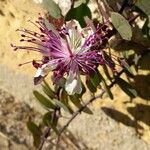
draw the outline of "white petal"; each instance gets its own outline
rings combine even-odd
[[[82,38],[82,37],[78,30],[73,28],[71,31],[70,29],[71,33],[70,31],[71,41],[71,48],[74,50],[72,51],[77,51],[75,50],[81,46]]]
[[[70,21],[69,24],[68,22],[66,26],[67,28],[69,33],[69,37],[67,37],[68,41],[69,41],[69,45],[72,51],[75,52],[77,51],[75,50],[81,46],[82,38],[82,36],[80,31],[80,27],[78,22],[74,20]]]
[[[47,66],[47,64],[43,64],[45,65],[41,65],[43,66],[38,68],[36,73],[34,77],[37,77],[42,76],[42,77],[46,76],[49,72],[50,70]]]
[[[68,77],[65,85],[65,89],[69,95],[74,95],[75,93],[80,94],[82,90],[82,87],[79,75],[76,76],[76,78],[72,78],[74,77],[71,75],[69,76]]]
[[[46,65],[47,68],[49,68],[49,70],[53,70],[58,66],[59,62],[60,59],[52,59],[54,60],[50,60]]]

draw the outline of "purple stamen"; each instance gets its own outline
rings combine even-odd
[[[12,43],[11,45],[14,49],[15,50],[22,49],[40,52],[42,54],[43,58],[42,63],[40,64],[33,60],[32,63],[35,68],[43,70],[42,78],[41,79],[41,75],[36,75],[37,82],[39,82],[38,77],[40,77],[40,81],[42,79],[46,76],[44,71],[49,69],[53,71],[54,73],[54,82],[60,79],[65,76],[69,76],[70,72],[73,72],[75,77],[74,78],[80,73],[86,75],[91,75],[91,73],[95,72],[99,64],[100,65],[107,64],[113,71],[114,69],[113,62],[111,62],[107,61],[99,49],[99,47],[102,47],[106,43],[108,39],[106,35],[108,33],[103,31],[103,27],[105,31],[106,29],[106,25],[101,25],[103,26],[98,25],[97,28],[96,32],[91,34],[87,36],[84,35],[84,32],[79,32],[77,27],[76,25],[71,27],[67,26],[67,24],[60,29],[56,30],[56,29],[52,30],[48,29],[47,25],[45,23],[45,19],[39,16],[39,20],[34,23],[30,21],[33,24],[38,28],[40,32],[39,33],[35,32],[25,29],[16,31],[23,32],[20,37],[24,38],[19,41],[22,42],[27,42],[34,45],[28,46],[14,46]],[[71,35],[73,34],[77,34],[75,38]],[[91,29],[89,25],[87,30]],[[22,65],[21,63],[20,66]]]

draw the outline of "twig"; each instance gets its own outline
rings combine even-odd
[[[73,0],[71,0],[71,9],[73,9],[75,1]]]
[[[41,139],[40,146],[39,144],[38,150],[42,150],[44,144],[47,138],[49,137],[51,129],[51,126],[47,127]],[[60,115],[59,116],[60,112],[60,107],[56,107],[54,110],[53,114],[52,115],[52,121],[51,119],[52,123],[53,123],[57,117],[58,118]],[[60,87],[57,89],[56,96],[59,101],[59,94],[61,89]]]
[[[74,113],[72,116],[63,127],[59,132],[57,143],[58,145],[60,138],[61,134],[63,133],[70,124],[76,117],[76,116],[82,112],[85,108],[86,107],[94,101],[99,98],[102,98],[103,95],[106,91],[103,89],[101,93],[98,95],[93,97],[85,103],[83,103],[85,104],[81,107],[75,112]],[[116,82],[116,80],[114,80],[108,87],[108,88],[112,88]],[[122,69],[117,75],[117,76],[121,76],[122,74],[123,72],[124,74],[124,69]]]
[[[98,95],[93,97],[88,101],[81,107],[75,112],[74,113],[72,116],[63,127],[60,131],[58,137],[58,141],[59,143],[59,139],[61,135],[66,129],[69,125],[74,119],[77,115],[81,113],[85,108],[87,106],[95,100],[102,97],[105,92],[105,90],[101,90],[103,91]]]
[[[129,7],[130,8],[134,6],[135,2],[136,1],[124,0],[122,3],[121,7],[119,11],[120,14],[122,14],[125,9],[125,8]]]
[[[47,127],[45,131],[43,136],[42,136],[40,145],[39,146],[38,150],[42,150],[44,144],[47,138],[49,137],[51,129],[51,126]],[[57,115],[58,110],[59,111],[57,107],[56,107],[53,113],[52,118],[52,122],[56,119]]]
[[[109,12],[105,9],[107,9],[106,6],[107,5],[103,2],[98,0],[95,0],[98,7],[98,9],[102,17],[102,19],[103,23],[108,21],[109,19]]]
[[[50,126],[49,128],[48,126],[45,131],[43,137],[42,135],[42,140],[38,148],[38,150],[42,150],[43,146],[45,142],[45,141],[49,135],[51,130]]]

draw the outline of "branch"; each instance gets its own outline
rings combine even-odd
[[[42,136],[40,144],[38,148],[38,150],[42,150],[44,144],[47,138],[49,137],[51,129],[51,126],[48,126],[44,132],[43,136]],[[59,118],[60,111],[60,107],[56,107],[54,110],[53,114],[52,115],[52,124],[54,122],[56,118]],[[56,96],[59,101],[59,96],[61,88],[60,87],[57,89]]]
[[[58,140],[59,138],[63,132],[63,131],[67,130],[66,129],[76,116],[82,112],[85,108],[86,107],[95,100],[99,98],[103,98],[102,97],[105,92],[105,90],[101,90],[103,91],[98,95],[93,97],[88,101],[81,107],[75,112],[74,112],[72,116],[63,127],[60,131],[58,136]]]
[[[107,8],[106,4],[104,2],[97,0],[95,0],[98,7],[98,9],[102,17],[102,19],[103,23],[108,21],[109,19],[109,12],[106,10]]]
[[[76,116],[82,112],[85,108],[86,107],[94,101],[99,98],[102,98],[103,95],[106,91],[103,89],[101,93],[98,95],[91,98],[80,108],[75,112],[74,112],[72,116],[63,127],[59,132],[58,136],[57,145],[59,142],[61,134],[66,130],[66,129],[70,124],[76,117]],[[114,80],[108,87],[108,88],[112,88],[116,82],[116,80]],[[117,76],[121,76],[122,74],[123,72],[124,74],[124,69],[122,69],[117,75]]]
[[[44,132],[43,137],[42,135],[42,140],[38,148],[38,150],[42,150],[44,144],[49,135],[50,135],[51,127],[47,127],[45,131]]]

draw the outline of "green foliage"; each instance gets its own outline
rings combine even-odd
[[[70,9],[65,17],[65,20],[68,21],[74,19],[78,21],[80,23],[81,27],[85,27],[86,25],[86,21],[85,23],[84,17],[86,17],[86,16],[90,18],[91,18],[91,12],[88,6],[87,5],[87,4],[82,3],[81,5],[75,8]]]
[[[125,60],[126,59],[121,59],[119,60],[121,65],[122,66],[123,66],[125,70],[126,68],[126,70],[129,74],[133,75],[133,73],[129,65]]]
[[[82,83],[82,92],[79,94],[76,95],[80,98],[82,97],[85,92],[86,94],[86,88],[83,82]]]
[[[81,99],[79,99],[75,94],[74,96],[70,96],[70,99],[73,104],[78,108],[80,109],[80,108],[84,106],[81,104]],[[83,110],[83,112],[89,114],[93,114],[91,110],[87,107],[86,106]]]
[[[97,86],[100,84],[101,80],[99,71],[97,69],[96,73],[95,71],[93,75],[92,73],[92,77],[91,75],[88,79],[87,77],[86,84],[89,90],[93,93],[95,93],[97,89]]]
[[[126,19],[121,15],[115,12],[112,12],[111,15],[111,19],[112,23],[117,31],[118,31],[121,36],[124,40],[131,40],[132,34],[132,30],[130,25]]]
[[[111,100],[112,98],[113,100],[113,95],[111,91],[109,86],[107,85],[106,81],[102,75],[100,74],[99,73],[100,78],[101,78],[104,89]]]
[[[72,108],[70,106],[68,100],[69,102],[69,97],[66,91],[64,90],[66,89],[62,89],[61,96],[60,95],[61,101],[69,110],[69,114],[70,112],[72,115],[73,111]]]
[[[51,99],[55,98],[55,93],[54,92],[50,87],[46,81],[45,80],[43,85],[42,83],[42,88],[45,94]]]
[[[105,74],[108,79],[108,80],[112,81],[112,78],[108,68],[107,65],[103,65],[102,67],[103,67],[104,74]]]
[[[54,117],[54,112],[48,112],[44,114],[42,120],[45,126],[51,127],[51,130],[52,128],[54,132],[58,135],[58,131],[56,127],[57,127],[58,122],[58,118],[56,117]]]
[[[56,106],[58,106],[64,110],[64,111],[69,112],[70,112],[70,111],[66,105],[60,101],[56,99],[53,99],[54,102]]]
[[[102,36],[102,42],[111,39],[112,36],[116,34],[116,30],[120,34],[119,38],[115,36],[116,40],[117,38],[115,45],[119,46],[118,52],[120,50],[123,55],[123,59],[120,59],[114,55],[105,51],[105,48],[108,48],[109,46],[108,42],[95,48],[95,44],[91,49],[91,51],[94,46],[94,50],[98,50],[102,52],[102,56],[104,59],[104,64],[100,66],[103,67],[103,74],[97,70],[92,74],[86,76],[86,83],[82,83],[82,90],[81,94],[68,95],[65,90],[66,76],[57,81],[54,91],[45,80],[42,86],[44,95],[37,91],[32,91],[36,99],[47,111],[43,116],[41,124],[44,126],[40,127],[33,122],[29,121],[26,125],[33,135],[34,143],[38,148],[40,142],[40,138],[43,130],[40,128],[48,127],[58,135],[59,135],[59,118],[63,116],[62,113],[64,111],[68,113],[73,117],[78,113],[80,114],[82,112],[89,114],[93,114],[89,107],[85,106],[86,102],[83,102],[82,99],[83,94],[87,92],[87,87],[91,93],[93,97],[96,96],[97,89],[101,89],[105,93],[112,99],[114,98],[111,88],[117,84],[120,88],[125,93],[132,98],[134,98],[139,95],[133,85],[120,77],[123,72],[129,77],[127,78],[134,80],[134,74],[128,62],[134,66],[138,65],[139,61],[140,63],[147,59],[146,58],[139,60],[145,52],[149,47],[144,45],[141,41],[137,41],[133,31],[133,34],[131,29],[137,28],[136,22],[132,22],[130,17],[134,17],[136,16],[132,13],[137,11],[142,19],[146,21],[143,28],[137,27],[143,32],[142,36],[144,37],[145,33],[150,35],[150,0],[139,0],[135,3],[136,7],[130,7],[129,1],[126,3],[126,9],[123,9],[122,10],[123,14],[115,12],[111,12],[110,18],[111,18],[108,22],[108,28],[104,29],[107,23],[102,25],[102,27],[95,33],[100,33]],[[66,15],[67,16],[62,16],[61,11],[58,5],[52,0],[44,0],[44,6],[48,11],[51,16],[55,21],[59,18],[64,17],[66,22],[74,19],[78,21],[82,28],[88,25],[95,29],[99,23],[98,20],[91,20],[92,16],[90,9],[87,4],[88,4],[89,0],[75,0],[72,4],[72,6]],[[69,37],[73,39],[72,42],[75,48],[78,48],[82,41],[79,36],[75,29],[75,33]],[[49,31],[53,29],[53,24],[48,27]],[[109,15],[109,1],[106,9]],[[128,54],[130,53],[129,49],[134,51],[132,55]],[[116,68],[119,67],[119,71],[113,72]],[[107,37],[103,37],[103,34],[106,32]],[[120,39],[120,35],[122,43],[118,42],[117,40]],[[129,6],[131,11],[127,11]],[[90,19],[85,21],[86,17]],[[47,21],[46,26],[50,23]],[[148,60],[149,55],[146,56]],[[140,46],[138,45],[142,45],[142,49]],[[116,43],[120,43],[117,45]],[[138,51],[136,48],[138,47]],[[75,107],[71,106],[74,105]]]
[[[44,8],[48,11],[51,16],[57,19],[60,18],[61,18],[61,11],[58,5],[52,0],[43,0],[43,4]]]
[[[96,88],[91,81],[90,78],[86,80],[86,84],[88,88],[90,91],[90,92],[95,93],[97,89]]]
[[[126,94],[132,98],[138,97],[137,96],[137,92],[133,86],[121,78],[119,77],[114,78],[116,79],[116,82],[119,86]]]
[[[104,78],[103,78],[102,82],[105,90],[110,99],[113,99],[113,95],[111,91],[109,86],[107,84]]]
[[[35,122],[30,121],[28,123],[27,121],[27,126],[28,130],[32,133],[34,141],[35,148],[36,147],[38,147],[40,143],[40,140],[42,133],[41,129],[34,123]]]
[[[48,112],[44,114],[42,120],[43,118],[43,122],[46,126],[50,126],[52,122],[52,112]]]
[[[143,32],[149,36],[150,36],[150,1],[146,0],[138,0],[135,5],[141,10],[142,10],[142,12],[146,15],[147,19],[147,22],[146,20],[145,24],[143,28]]]
[[[78,7],[82,4],[86,4],[86,0],[75,0],[74,3],[74,8]]]
[[[98,85],[100,84],[101,80],[100,76],[99,73],[100,75],[99,71],[96,71],[93,76],[91,76],[90,80],[93,85],[93,86],[97,88]]]
[[[137,0],[136,5],[138,7],[148,16],[150,15],[150,1],[148,0]]]
[[[142,29],[143,34],[148,36],[149,38],[150,36],[150,16],[147,16],[147,19]]]
[[[54,107],[56,106],[52,103],[51,99],[46,98],[46,97],[37,91],[35,91],[37,90],[33,91],[33,93],[36,99],[42,106],[48,110],[56,108]]]

